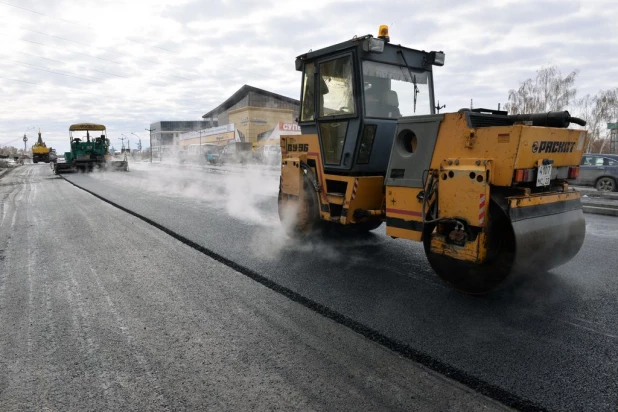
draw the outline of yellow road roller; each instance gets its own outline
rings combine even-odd
[[[571,123],[586,126],[585,122],[564,111],[513,115],[498,110],[466,109],[451,113],[438,113],[433,86],[433,66],[444,66],[445,54],[440,51],[425,52],[390,43],[387,27],[381,26],[377,37],[366,35],[298,56],[295,69],[302,72],[300,123],[302,135],[281,136],[282,161],[278,202],[280,219],[290,235],[301,237],[319,231],[341,230],[357,232],[374,230],[385,222],[387,236],[422,242],[429,262],[438,276],[454,288],[468,294],[483,294],[497,288],[514,272],[543,272],[567,262],[579,252],[585,238],[585,225],[579,193],[569,187],[568,181],[577,177],[586,136],[585,130],[568,128]]]

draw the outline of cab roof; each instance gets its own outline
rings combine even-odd
[[[82,123],[78,124],[74,124],[70,126],[69,131],[105,131],[106,127],[103,125],[91,123]]]
[[[361,36],[355,36],[351,39],[340,43],[322,48],[315,51],[311,50],[307,53],[297,56],[296,61],[296,68],[298,71],[302,71],[302,61],[311,61],[323,56],[337,53],[338,52],[355,48],[360,48],[362,51],[362,46],[364,41],[375,36],[368,34]],[[403,53],[415,55],[422,55],[429,56],[430,53],[423,50],[419,50],[393,44],[389,42],[385,42],[384,49],[385,54],[392,54],[399,50]],[[372,60],[382,60],[379,55],[383,53],[367,53],[373,56]],[[408,62],[411,67],[417,66]],[[431,68],[431,63],[427,65]]]

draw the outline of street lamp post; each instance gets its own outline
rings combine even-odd
[[[150,163],[152,163],[152,132],[156,130],[157,129],[145,129],[145,130],[150,132]]]
[[[201,138],[202,130],[201,128],[199,131],[199,163],[202,164],[203,162],[203,157],[202,142]]]
[[[130,133],[137,137],[138,137],[138,146],[137,148],[140,154],[140,158],[141,156],[141,140],[140,136],[136,135],[136,134],[132,132]]]

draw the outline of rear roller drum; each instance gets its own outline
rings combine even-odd
[[[515,258],[515,236],[508,217],[502,208],[492,201],[489,208],[488,239],[487,258],[483,264],[477,264],[452,258],[442,254],[432,252],[430,247],[432,234],[436,226],[435,224],[426,225],[423,236],[423,243],[427,258],[432,268],[441,279],[449,285],[464,293],[471,294],[485,294],[501,285],[508,277],[514,264]]]

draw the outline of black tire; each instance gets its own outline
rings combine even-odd
[[[606,176],[599,178],[595,183],[595,188],[599,191],[606,192],[610,192],[617,191],[618,189],[616,181],[612,178],[607,176]]]

